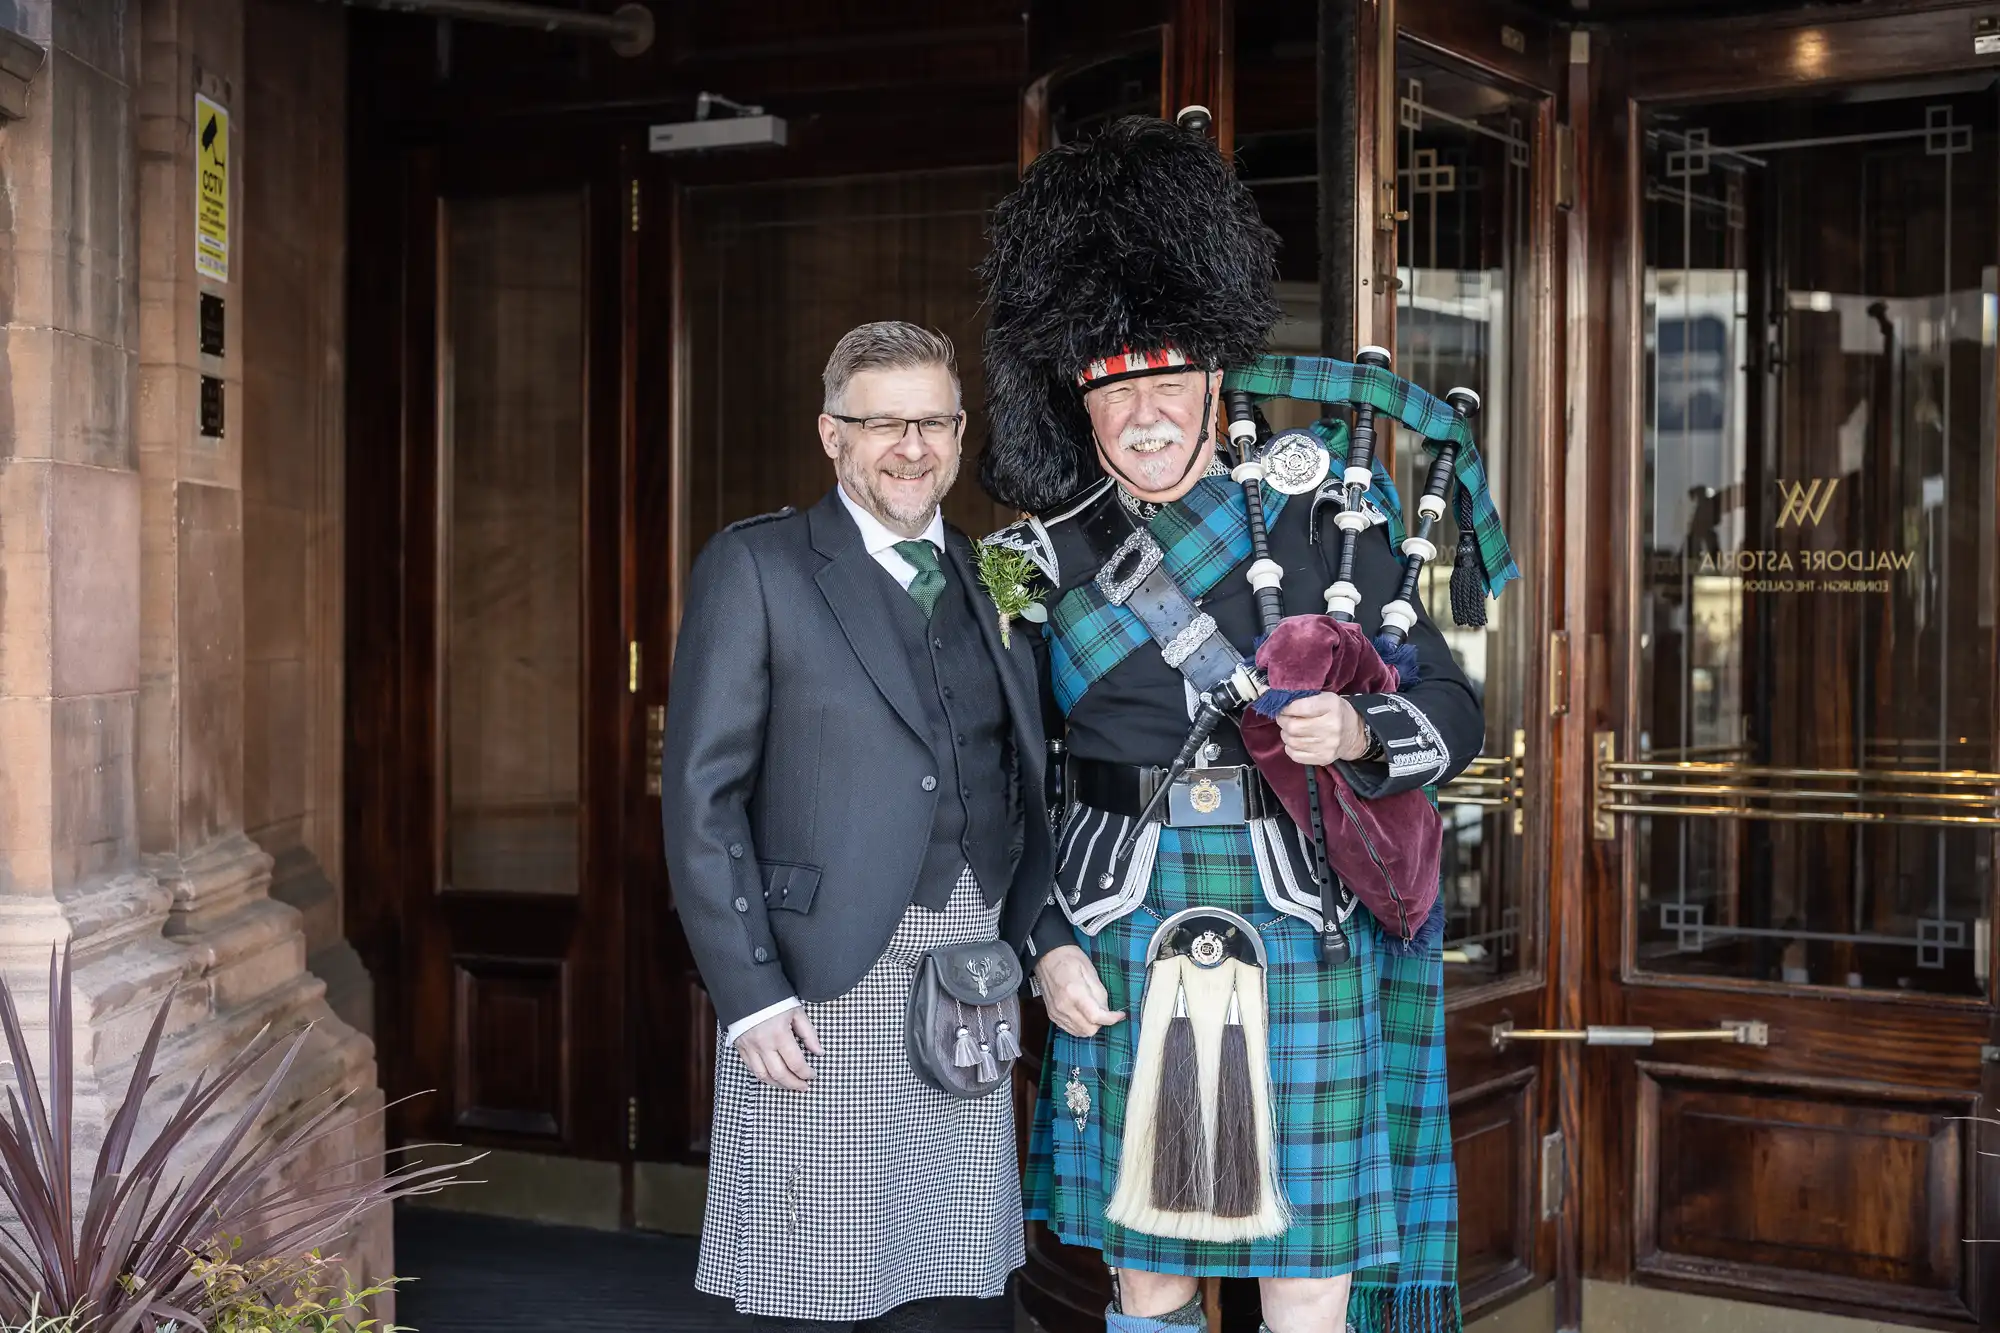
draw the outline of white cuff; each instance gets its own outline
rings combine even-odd
[[[745,1017],[729,1027],[724,1034],[724,1048],[733,1047],[734,1042],[745,1033],[764,1021],[795,1008],[802,1007],[800,1001],[795,997],[788,998]]]

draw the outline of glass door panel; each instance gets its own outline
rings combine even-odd
[[[1806,99],[1679,107],[1644,120],[1644,427],[1638,582],[1638,753],[1600,766],[1600,800],[1635,819],[1635,964],[1645,971],[1821,986],[1983,996],[2000,774],[1995,772],[1995,305],[2000,236],[1996,236],[1996,91],[1852,90]]]
[[[1463,989],[1534,968],[1536,895],[1527,812],[1527,694],[1537,646],[1533,632],[1536,561],[1532,503],[1541,413],[1537,402],[1533,134],[1539,105],[1446,66],[1408,42],[1399,50],[1397,159],[1399,224],[1394,370],[1439,397],[1455,385],[1473,388],[1483,400],[1474,431],[1524,580],[1488,606],[1483,630],[1455,626],[1450,612],[1451,553],[1458,539],[1454,513],[1448,512],[1436,541],[1442,556],[1424,566],[1421,591],[1428,611],[1483,700],[1489,729],[1483,755],[1438,794],[1445,821],[1442,899],[1446,915],[1446,986]],[[1421,492],[1429,457],[1419,448],[1395,449],[1397,485],[1408,507]]]

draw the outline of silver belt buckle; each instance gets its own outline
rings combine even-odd
[[[1246,822],[1246,798],[1242,767],[1189,769],[1178,779],[1168,793],[1169,818],[1172,826],[1178,828],[1241,825]]]

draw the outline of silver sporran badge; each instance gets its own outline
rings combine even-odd
[[[1261,459],[1266,481],[1275,490],[1290,497],[1316,490],[1330,471],[1330,455],[1313,435],[1295,430],[1282,433],[1272,439]]]

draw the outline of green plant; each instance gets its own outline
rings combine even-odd
[[[406,1326],[380,1323],[368,1313],[367,1301],[393,1290],[408,1279],[391,1277],[364,1288],[353,1288],[334,1272],[335,1264],[316,1249],[301,1257],[282,1257],[243,1261],[236,1258],[240,1237],[194,1260],[194,1274],[201,1280],[208,1333],[415,1333]]]
[[[974,542],[974,554],[980,580],[995,604],[998,614],[998,624],[1004,646],[1011,646],[1010,624],[1017,615],[1039,624],[1047,619],[1047,611],[1035,598],[1033,591],[1038,571],[1032,560],[1022,551],[989,542]]]
[[[0,1228],[0,1324],[61,1331],[63,1323],[35,1325],[41,1311],[65,1312],[78,1333],[165,1333],[169,1329],[209,1329],[210,1289],[200,1263],[223,1256],[245,1269],[315,1252],[376,1204],[456,1183],[449,1173],[466,1164],[402,1165],[384,1175],[348,1180],[368,1159],[345,1160],[314,1176],[274,1188],[274,1171],[309,1146],[347,1127],[332,1120],[352,1094],[343,1093],[302,1109],[297,1127],[281,1133],[262,1123],[310,1032],[303,1028],[286,1043],[264,1043],[263,1033],[216,1070],[203,1070],[150,1142],[133,1159],[141,1109],[157,1078],[153,1068],[172,998],[164,999],[136,1059],[130,1083],[108,1124],[91,1173],[83,1216],[75,1215],[73,1004],[69,950],[51,951],[49,994],[49,1098],[45,1104],[10,990],[0,978],[0,1018],[15,1077],[7,1096],[9,1119],[0,1123],[0,1187],[24,1234]],[[282,1059],[206,1156],[170,1179],[169,1164],[228,1091],[282,1044]],[[240,1246],[221,1237],[252,1237]]]

